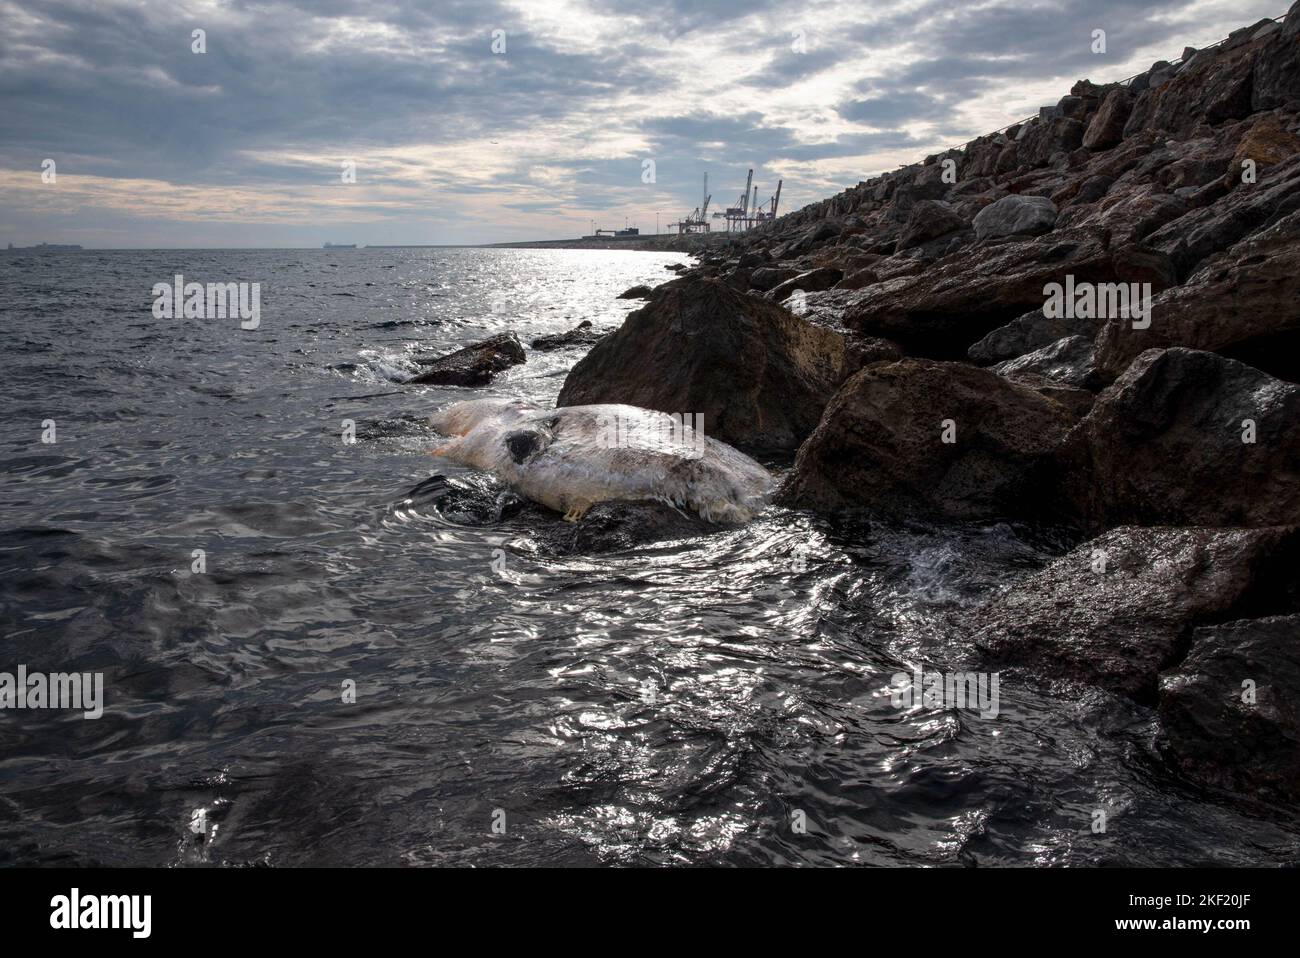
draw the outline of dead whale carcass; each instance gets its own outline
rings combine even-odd
[[[764,507],[772,490],[773,480],[765,468],[733,447],[704,436],[699,420],[627,405],[605,404],[544,409],[518,400],[482,399],[457,403],[431,417],[433,428],[453,438],[433,453],[456,462],[493,473],[525,497],[560,512],[570,521],[578,520],[595,503],[613,500],[657,500],[692,510],[707,521],[744,523]]]

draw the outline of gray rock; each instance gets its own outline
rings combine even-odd
[[[994,367],[994,371],[1003,376],[1018,373],[1035,373],[1051,381],[1065,385],[1088,389],[1096,387],[1097,379],[1092,338],[1076,335],[1060,339],[1053,343],[1028,354],[1000,363]]]
[[[1047,318],[1041,308],[1026,313],[1006,325],[992,331],[968,349],[968,357],[974,362],[985,366],[1022,356],[1057,342],[1065,337],[1080,336],[1092,339],[1100,329],[1103,321],[1089,318]]]
[[[1051,231],[1057,220],[1057,208],[1049,198],[1040,196],[1009,195],[983,208],[974,218],[974,226],[978,240],[1019,234],[1038,235]]]

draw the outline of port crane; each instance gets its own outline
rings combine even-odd
[[[703,179],[702,204],[694,210],[688,217],[677,224],[679,234],[688,233],[706,233],[710,231],[710,227],[707,218],[708,209],[711,197],[708,191],[708,175],[705,171]]]
[[[715,218],[726,218],[728,232],[736,230],[746,230],[774,220],[777,214],[783,181],[779,179],[776,192],[761,206],[758,199],[759,193],[758,185],[753,184],[753,170],[749,169],[745,190],[739,197],[735,206],[728,207],[725,211],[713,214]]]

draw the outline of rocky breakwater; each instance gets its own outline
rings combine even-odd
[[[703,412],[714,435],[749,449],[798,451],[777,500],[788,508],[954,519],[1015,518],[1073,525],[1086,542],[956,623],[979,654],[1034,681],[1089,684],[1158,708],[1159,750],[1174,770],[1201,785],[1293,800],[1300,796],[1295,750],[1300,689],[1296,528],[1300,523],[1300,31],[1300,2],[1281,24],[1266,20],[1242,28],[1220,45],[1157,64],[1127,84],[1081,82],[1027,121],[860,184],[709,250],[573,369],[560,402],[626,402],[676,412]]]

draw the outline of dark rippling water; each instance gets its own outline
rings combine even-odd
[[[996,721],[957,711],[893,710],[885,688],[895,671],[961,664],[968,639],[945,624],[953,612],[1064,549],[1062,537],[1011,526],[838,525],[775,509],[745,528],[622,554],[548,558],[538,547],[539,514],[509,509],[502,489],[456,467],[438,466],[477,508],[448,510],[420,484],[435,471],[424,416],[466,391],[401,386],[412,352],[439,352],[508,328],[527,340],[586,320],[612,326],[634,305],[614,297],[629,285],[665,279],[666,253],[409,249],[340,251],[202,251],[0,255],[0,307],[5,357],[0,484],[0,671],[103,671],[108,710],[97,722],[56,710],[0,712],[0,861],[9,864],[850,864],[1237,864],[1294,861],[1298,837],[1265,813],[1199,794],[1170,779],[1152,753],[1152,712],[1098,692],[1047,694],[1004,680]],[[150,287],[178,273],[193,281],[261,281],[261,329],[244,332],[234,320],[155,320]],[[552,402],[578,350],[531,355],[485,392]],[[219,830],[204,842],[189,827],[198,808]],[[57,444],[39,442],[45,419],[56,421]],[[357,422],[357,443],[340,441],[343,419]],[[1106,834],[1090,830],[1096,808],[1108,810]],[[206,550],[207,573],[190,571],[194,549]],[[356,704],[341,702],[344,681],[356,682]]]

